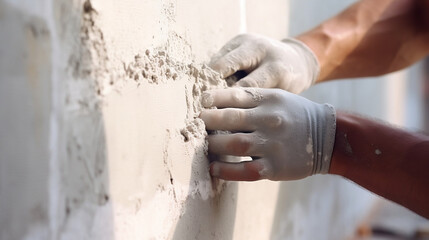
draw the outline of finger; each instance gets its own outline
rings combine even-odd
[[[264,179],[269,179],[272,175],[272,169],[267,159],[261,158],[261,159],[236,163],[218,162],[218,161],[211,163],[210,168],[210,174],[214,177],[226,180],[237,181],[254,181]]]
[[[274,72],[272,68],[265,64],[257,68],[253,71],[251,72],[245,77],[241,79],[237,82],[237,86],[244,87],[252,87],[267,88],[271,88],[276,86],[277,84],[277,75],[275,71]]]
[[[247,45],[240,45],[240,46],[221,57],[214,61],[211,66],[214,70],[220,73],[223,78],[229,77],[236,72],[240,70],[250,71],[254,69],[258,65],[261,60],[263,56],[263,50],[256,48],[252,48]]]
[[[253,89],[231,88],[226,89],[218,89],[206,91],[202,94],[202,102],[203,106],[207,108],[212,107],[224,108],[228,107],[237,108],[253,108],[259,105],[259,104],[262,99],[262,95],[259,90]]]
[[[255,127],[252,124],[252,119],[255,111],[248,109],[241,109],[227,108],[225,109],[211,109],[205,110],[201,113],[200,117],[205,123],[207,130],[214,130],[237,131],[253,131]]]
[[[256,156],[260,157],[264,155],[263,153],[265,146],[265,140],[253,133],[236,133],[234,134],[220,134],[210,135],[208,138],[208,149],[209,153],[220,155],[245,156]]]
[[[245,37],[244,35],[238,35],[226,43],[219,51],[216,55],[218,57],[223,56],[240,46],[242,44]]]

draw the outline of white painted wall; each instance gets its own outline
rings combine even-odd
[[[322,14],[304,5],[311,1],[249,0],[193,1],[189,0],[123,0],[72,0],[0,0],[0,193],[0,239],[342,239],[349,234],[370,204],[372,197],[336,177],[319,176],[300,181],[284,183],[262,181],[255,183],[212,182],[207,171],[208,161],[204,154],[206,148],[204,127],[196,117],[200,109],[199,96],[204,89],[224,86],[222,81],[202,64],[226,42],[238,33],[253,32],[280,39],[299,30],[315,23]],[[351,85],[331,88],[326,85],[305,94],[316,100],[324,99],[340,106],[361,108],[357,98],[341,92],[356,87]],[[379,103],[370,113],[391,114],[383,108],[386,98],[383,92]],[[378,93],[378,89],[366,94]]]

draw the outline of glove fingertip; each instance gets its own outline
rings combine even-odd
[[[244,78],[246,79],[242,79],[237,82],[237,86],[242,87],[260,87],[257,81],[254,80],[249,78]]]
[[[218,73],[219,73],[220,77],[223,79],[230,76],[231,75],[235,72],[235,69],[232,67],[225,64],[223,60],[218,60],[218,61],[211,64],[208,66],[211,68]]]

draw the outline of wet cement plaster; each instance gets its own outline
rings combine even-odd
[[[208,172],[206,133],[204,123],[197,117],[202,108],[200,98],[203,91],[212,88],[223,88],[227,86],[215,72],[202,63],[195,63],[188,41],[174,31],[169,31],[165,43],[151,45],[143,44],[137,49],[127,49],[132,55],[121,54],[116,46],[111,44],[113,36],[106,36],[103,30],[103,9],[97,9],[97,4],[85,0],[79,9],[81,13],[78,48],[70,51],[66,68],[70,79],[65,86],[64,112],[66,149],[64,153],[66,161],[60,165],[62,190],[58,205],[59,230],[56,235],[66,238],[76,236],[75,229],[84,229],[78,235],[84,237],[103,236],[121,239],[181,239],[185,236],[225,238],[232,234],[233,226],[229,223],[235,216],[235,184],[220,182],[213,184]],[[174,3],[163,2],[160,7],[169,22],[174,14]],[[111,226],[110,232],[101,232],[104,225]],[[202,217],[199,212],[207,212]]]

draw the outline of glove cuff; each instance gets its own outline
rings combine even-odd
[[[323,104],[321,110],[322,114],[318,121],[317,125],[317,138],[313,140],[317,141],[317,149],[315,152],[313,159],[314,159],[313,174],[328,174],[330,167],[333,149],[335,141],[336,127],[336,112],[333,106],[328,104]]]
[[[308,65],[308,66],[312,66],[311,81],[311,82],[310,86],[314,85],[319,75],[320,71],[320,65],[314,52],[304,43],[294,38],[286,38],[282,40],[282,42],[290,44],[296,47],[299,51],[299,52],[303,53],[304,58]]]

